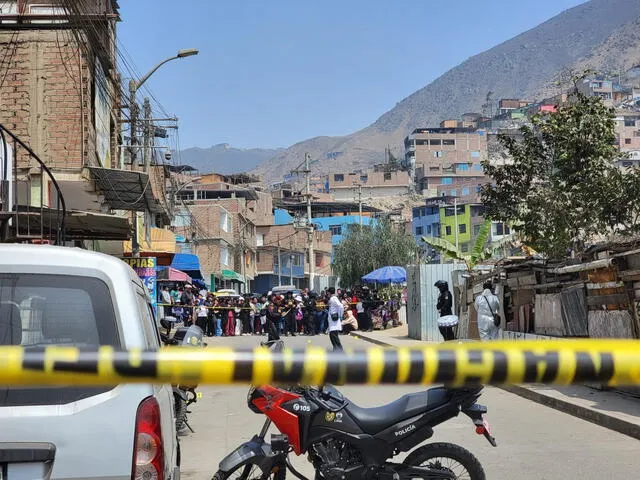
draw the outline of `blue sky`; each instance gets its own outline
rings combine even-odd
[[[465,0],[438,2],[427,0],[326,0],[322,1],[284,0],[261,1],[255,0],[128,0],[120,3],[122,21],[119,25],[119,40],[133,60],[139,73],[143,74],[160,60],[183,48],[199,48],[200,55],[167,64],[149,80],[148,85],[165,110],[180,117],[180,141],[183,148],[193,146],[207,147],[219,143],[229,143],[237,147],[284,147],[314,136],[347,134],[367,126],[401,100],[466,59],[535,26],[566,9],[581,4],[583,0],[541,0],[531,1],[497,0]]]

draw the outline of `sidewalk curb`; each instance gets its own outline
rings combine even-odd
[[[578,405],[566,401],[541,394],[535,391],[519,385],[503,385],[495,387],[510,393],[535,402],[589,422],[631,437],[640,440],[640,425],[624,420]],[[365,336],[351,333],[352,336],[377,345],[387,347],[394,347],[385,342]]]
[[[576,404],[541,394],[535,391],[519,385],[506,385],[497,387],[503,390],[516,395],[581,419],[631,437],[640,440],[640,425],[635,424]]]
[[[389,344],[379,340],[366,336],[362,335],[358,333],[350,332],[349,335],[357,339],[361,339],[362,340],[379,346],[386,347],[391,347],[393,346]]]

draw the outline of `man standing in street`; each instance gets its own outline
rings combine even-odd
[[[344,308],[341,302],[336,295],[335,288],[331,287],[328,291],[331,296],[328,303],[329,311],[329,335],[331,343],[333,346],[334,351],[341,351],[343,350],[339,336],[339,334],[342,330],[342,326],[341,324],[344,313]]]
[[[164,305],[164,316],[166,317],[172,315],[172,300],[170,292],[168,286],[164,286],[161,292],[161,300]]]

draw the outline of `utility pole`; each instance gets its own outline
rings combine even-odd
[[[309,288],[311,291],[314,287],[315,275],[315,257],[313,241],[314,243],[314,230],[312,218],[312,198],[310,182],[310,176],[311,172],[310,168],[311,162],[311,157],[309,153],[305,153],[305,157],[303,162],[290,173],[303,173],[305,176],[305,197],[307,208],[307,217],[305,227],[297,227],[300,229],[305,229],[307,232],[307,244],[309,268]]]
[[[143,103],[143,114],[144,118],[143,133],[143,158],[144,164],[143,171],[149,175],[149,182],[151,177],[150,172],[152,152],[153,135],[152,114],[151,106],[149,98],[145,96]],[[144,215],[145,219],[144,225],[145,227],[145,237],[147,242],[150,243],[151,239],[151,220],[150,222],[151,214],[148,215],[145,207]]]
[[[457,205],[458,205],[457,200],[457,196],[454,200],[454,211],[455,231],[455,243],[457,251],[459,248],[459,240],[458,233],[459,229],[458,224]]]
[[[163,60],[154,67],[146,74],[138,80],[132,78],[128,83],[129,95],[130,121],[130,154],[132,162],[132,170],[136,170],[135,166],[137,154],[136,149],[137,143],[137,110],[136,93],[149,78],[163,65],[173,60],[193,56],[199,53],[197,49],[184,49],[177,52],[175,56]],[[135,210],[133,213],[133,225],[132,252],[134,257],[139,257],[138,228],[138,215]],[[151,117],[150,112],[147,117]]]
[[[280,238],[280,234],[278,234],[277,252],[278,260],[278,286],[282,285],[282,272],[281,259]]]
[[[294,256],[293,243],[293,239],[290,239],[290,285],[294,285],[293,278],[293,266]]]
[[[131,80],[129,84],[129,96],[130,118],[130,154],[132,170],[135,170],[137,151],[137,122],[138,106],[136,102],[136,92],[137,88],[134,80]],[[132,212],[133,233],[132,238],[132,255],[139,258],[140,248],[138,240],[138,212],[134,210]]]
[[[306,188],[307,212],[308,261],[309,263],[309,290],[314,290],[315,272],[315,257],[313,241],[314,243],[314,229],[312,219],[312,199],[310,183],[310,154],[305,152],[305,166]]]
[[[150,102],[148,97],[144,97],[143,108],[144,121],[143,130],[143,146],[144,172],[149,174],[151,163],[152,130],[153,130],[151,122],[152,114]]]
[[[242,293],[246,293],[246,285],[245,262],[245,234],[244,229],[242,233],[241,248],[241,274],[243,278],[243,282],[241,290]]]
[[[362,207],[362,184],[357,184],[358,190],[358,196],[357,201],[358,199],[359,215],[359,224],[361,228],[363,224],[362,214],[363,216]]]

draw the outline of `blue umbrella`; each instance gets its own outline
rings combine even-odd
[[[406,281],[407,277],[405,268],[397,266],[387,266],[376,270],[362,277],[362,280],[369,283],[401,283]]]

